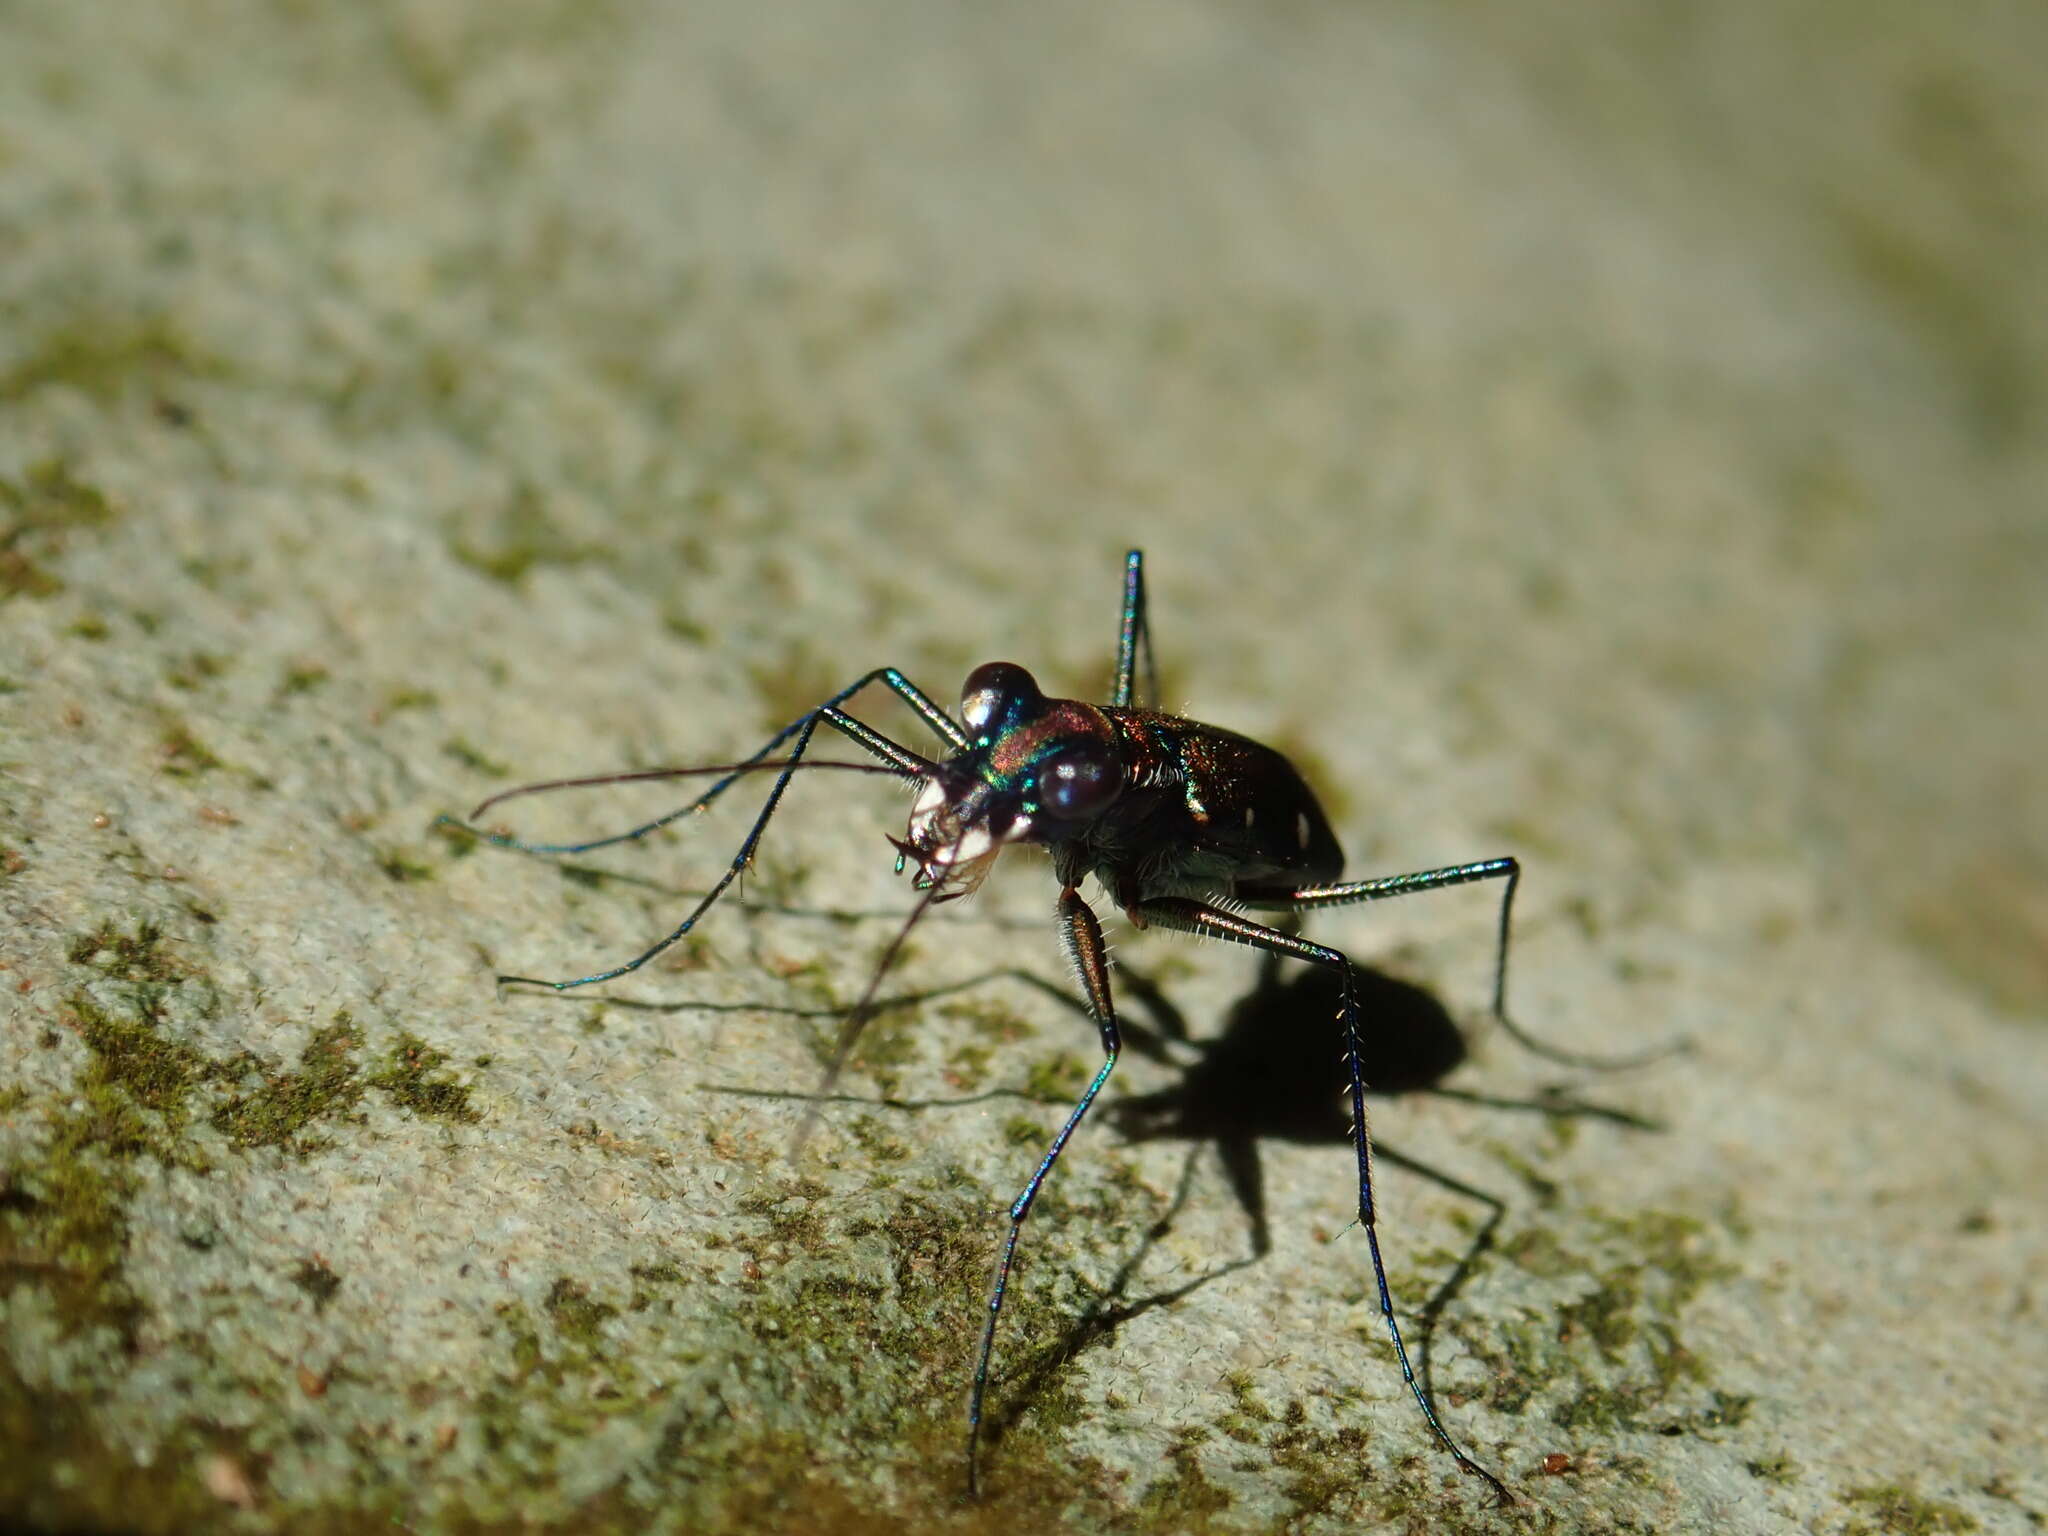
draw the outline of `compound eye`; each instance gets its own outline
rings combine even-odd
[[[1038,779],[1039,800],[1048,814],[1060,819],[1082,819],[1101,813],[1117,796],[1124,785],[1120,768],[1106,749],[1095,745],[1068,747],[1055,754],[1041,770]]]
[[[992,661],[978,666],[968,675],[962,690],[961,712],[969,729],[980,731],[1012,712],[1019,705],[1032,703],[1042,698],[1032,675],[1018,664]]]

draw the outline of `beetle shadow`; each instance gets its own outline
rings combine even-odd
[[[1104,1107],[1107,1120],[1129,1141],[1182,1141],[1189,1145],[1173,1197],[1133,1251],[1075,1319],[1021,1363],[985,1427],[993,1447],[1077,1356],[1106,1341],[1131,1320],[1267,1258],[1272,1245],[1259,1143],[1269,1141],[1342,1148],[1352,1169],[1349,1098],[1340,1061],[1340,979],[1326,966],[1302,966],[1284,980],[1279,956],[1266,955],[1253,988],[1232,1006],[1220,1036],[1193,1041],[1183,1016],[1154,981],[1120,969],[1122,1034],[1130,1052],[1173,1068],[1178,1078],[1163,1089],[1122,1098]],[[1424,1091],[1505,1111],[1605,1120],[1637,1130],[1660,1129],[1654,1122],[1553,1088],[1527,1099],[1479,1094],[1441,1086],[1468,1055],[1465,1039],[1441,1003],[1421,987],[1354,965],[1367,1091],[1376,1098]],[[1211,1145],[1248,1228],[1248,1251],[1172,1288],[1133,1297],[1130,1284],[1187,1202],[1204,1149]],[[1415,1313],[1412,1337],[1422,1391],[1433,1399],[1430,1345],[1438,1322],[1489,1252],[1509,1207],[1503,1199],[1401,1152],[1374,1136],[1374,1168],[1398,1165],[1483,1208],[1486,1215],[1452,1269]]]
[[[1340,1061],[1339,978],[1325,965],[1291,966],[1285,981],[1280,956],[1263,954],[1255,984],[1230,1010],[1219,1036],[1195,1040],[1184,1015],[1150,976],[1117,967],[1118,1019],[1127,1053],[1167,1067],[1176,1077],[1166,1088],[1113,1100],[1097,1110],[1127,1141],[1182,1141],[1188,1146],[1171,1198],[1112,1276],[1056,1336],[1032,1346],[990,1401],[983,1432],[991,1451],[1078,1356],[1112,1338],[1126,1323],[1263,1260],[1273,1250],[1259,1143],[1270,1140],[1345,1149],[1350,1169],[1349,1105]],[[1636,1130],[1661,1130],[1654,1121],[1552,1087],[1524,1099],[1444,1087],[1468,1053],[1465,1039],[1440,1002],[1427,990],[1355,964],[1364,1075],[1373,1097],[1425,1092],[1506,1112],[1598,1119]],[[1192,1193],[1204,1150],[1211,1145],[1248,1227],[1248,1251],[1175,1286],[1134,1297],[1132,1286],[1152,1251],[1170,1232]],[[1488,1253],[1509,1207],[1501,1198],[1409,1156],[1375,1135],[1375,1166],[1398,1166],[1482,1207],[1486,1214],[1452,1270],[1414,1314],[1409,1334],[1423,1392],[1433,1400],[1431,1345],[1438,1321]],[[753,1098],[929,1111],[1005,1099],[1050,1103],[1040,1092],[1001,1087],[960,1095],[920,1098],[777,1090],[704,1082],[704,1091]],[[1085,1002],[1066,987],[1024,969],[1006,966],[931,988],[875,997],[867,1007],[876,1016],[1007,980],[1044,995],[1093,1025]],[[607,994],[601,1000],[614,1008],[661,1013],[726,1012],[822,1019],[844,1018],[847,1007],[638,1000]],[[757,913],[849,923],[896,914],[759,905]]]

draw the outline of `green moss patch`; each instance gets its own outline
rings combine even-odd
[[[1710,1434],[1739,1426],[1751,1407],[1750,1399],[1712,1389],[1707,1363],[1683,1341],[1683,1311],[1707,1284],[1735,1273],[1716,1248],[1704,1224],[1686,1215],[1657,1212],[1615,1216],[1594,1211],[1575,1223],[1570,1236],[1549,1228],[1528,1230],[1505,1241],[1499,1251],[1545,1290],[1564,1290],[1555,1300],[1527,1307],[1489,1329],[1460,1329],[1460,1336],[1493,1370],[1487,1401],[1497,1410],[1518,1415],[1539,1404],[1552,1423],[1591,1438],[1652,1429],[1667,1434]]]
[[[40,1153],[0,1172],[0,1225],[9,1257],[0,1267],[0,1288],[35,1282],[47,1292],[67,1333],[93,1327],[111,1327],[126,1345],[143,1311],[122,1274],[129,1232],[125,1209],[141,1185],[134,1160],[146,1155],[167,1163],[204,1166],[178,1136],[187,1123],[190,1097],[205,1075],[206,1063],[200,1053],[162,1037],[160,1004],[146,996],[136,1012],[125,1017],[78,991],[67,1001],[62,1022],[83,1040],[89,1053],[68,1110],[56,1116]]]
[[[377,868],[388,878],[399,883],[414,883],[433,879],[435,872],[434,867],[398,846],[380,850],[376,856]]]
[[[195,778],[223,767],[222,759],[197,738],[189,726],[181,722],[171,721],[166,726],[160,738],[157,750],[159,771],[170,776],[180,778]]]
[[[190,970],[167,945],[163,931],[154,921],[143,919],[132,934],[122,934],[109,919],[88,932],[74,936],[66,946],[66,956],[73,964],[90,964],[119,979],[132,983],[168,983],[180,981]]]
[[[293,664],[284,669],[276,689],[277,698],[285,698],[313,692],[325,685],[330,679],[331,674],[326,666],[315,663]]]
[[[258,1085],[236,1092],[213,1111],[210,1123],[240,1149],[268,1147],[288,1150],[302,1157],[329,1144],[306,1133],[319,1121],[345,1118],[355,1111],[364,1091],[356,1058],[364,1037],[347,1011],[338,1012],[332,1023],[317,1030],[301,1053],[295,1073],[265,1067],[252,1056],[240,1058],[246,1069],[242,1076],[257,1075]]]
[[[1189,1426],[1176,1435],[1166,1454],[1171,1471],[1148,1485],[1137,1504],[1137,1514],[1145,1528],[1176,1531],[1204,1528],[1233,1502],[1229,1493],[1212,1482],[1205,1474],[1196,1450],[1209,1434],[1199,1426]]]
[[[396,1104],[416,1115],[462,1123],[474,1123],[482,1117],[470,1102],[470,1089],[456,1078],[440,1070],[450,1057],[407,1032],[387,1055],[384,1066],[366,1080],[369,1085],[389,1095]]]
[[[114,504],[100,489],[77,477],[67,460],[54,459],[38,462],[17,479],[0,477],[0,601],[14,596],[48,597],[63,589],[63,582],[47,565],[61,555],[69,537],[77,531],[104,527],[118,515]],[[0,399],[8,395],[7,381],[0,377]]]
[[[163,676],[166,683],[173,688],[183,692],[195,692],[227,671],[231,659],[216,654],[195,650],[171,657],[164,665]]]
[[[1869,1512],[1871,1520],[1857,1519],[1844,1529],[1844,1536],[1934,1536],[1944,1533],[1965,1533],[1979,1530],[1979,1521],[1955,1505],[1924,1497],[1906,1485],[1890,1484],[1853,1488],[1844,1495],[1845,1502]]]
[[[323,1260],[316,1257],[301,1262],[292,1272],[290,1278],[293,1285],[310,1297],[316,1311],[322,1311],[342,1287],[342,1278]]]
[[[548,1316],[563,1339],[586,1351],[595,1351],[601,1346],[604,1323],[620,1314],[618,1307],[592,1299],[586,1287],[567,1277],[561,1277],[552,1286],[544,1304]]]
[[[177,1038],[170,1021],[179,1007],[212,1013],[218,1005],[210,982],[152,920],[126,928],[110,920],[71,938],[65,958],[95,978],[68,994],[49,1042],[54,1049],[69,1035],[84,1047],[73,1087],[49,1107],[43,1140],[0,1169],[0,1293],[30,1284],[45,1292],[67,1336],[98,1327],[112,1330],[120,1349],[132,1344],[144,1310],[123,1272],[130,1238],[129,1208],[146,1191],[149,1164],[210,1172],[209,1143],[190,1134],[203,1122],[239,1152],[266,1146],[304,1157],[328,1145],[312,1129],[354,1113],[367,1087],[379,1087],[411,1112],[473,1121],[466,1089],[438,1072],[445,1058],[406,1035],[393,1049],[380,1072],[365,1079],[357,1061],[363,1034],[345,1011],[313,1035],[290,1071],[247,1051],[220,1060]]]
[[[174,379],[224,372],[221,363],[197,350],[171,317],[155,313],[126,314],[89,305],[75,305],[60,323],[48,327],[0,377],[0,401],[19,402],[46,388],[67,386],[104,405],[115,404],[132,389],[158,390]]]
[[[507,765],[490,757],[461,737],[456,737],[445,742],[442,747],[443,754],[467,768],[483,776],[495,778],[509,777],[511,770]]]
[[[153,994],[140,998],[135,1013],[126,1016],[101,1006],[83,991],[70,998],[64,1019],[83,1039],[91,1054],[81,1084],[95,1127],[92,1145],[121,1157],[147,1152],[169,1163],[181,1155],[169,1138],[186,1127],[190,1094],[207,1075],[209,1063],[198,1050],[164,1037],[160,1002]]]
[[[604,549],[572,538],[561,529],[548,510],[545,496],[534,486],[523,483],[490,522],[482,538],[454,538],[449,549],[454,558],[496,582],[512,586],[521,585],[532,570],[543,565],[572,565],[603,557]]]
[[[18,1376],[5,1352],[0,1352],[0,1440],[9,1450],[0,1460],[0,1516],[12,1529],[123,1531],[138,1536],[172,1536],[220,1527],[224,1507],[203,1487],[196,1436],[180,1435],[183,1444],[163,1448],[146,1463],[138,1460],[131,1445],[100,1433],[89,1400],[77,1395],[35,1388]]]

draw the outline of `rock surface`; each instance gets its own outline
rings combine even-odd
[[[10,1524],[98,1530],[1029,1531],[2027,1531],[2047,1517],[2048,843],[2044,461],[2047,24],[2028,8],[1409,6],[403,3],[329,7],[219,3],[11,7],[0,83],[0,945],[0,1509]],[[985,1503],[960,1503],[962,1400],[1002,1211],[1095,1060],[1052,941],[1046,870],[1028,854],[914,933],[879,1018],[800,1164],[785,1155],[834,1033],[908,905],[885,843],[905,807],[868,781],[800,782],[738,904],[645,971],[592,993],[493,992],[498,970],[565,977],[612,965],[669,928],[742,837],[745,809],[556,866],[483,847],[434,820],[527,777],[729,759],[867,667],[897,663],[945,700],[972,663],[1004,655],[1075,694],[1103,687],[1123,549],[1147,548],[1168,704],[1285,746],[1317,780],[1360,873],[1520,854],[1516,1016],[1560,1047],[1618,1054],[1684,1036],[1691,1050],[1624,1074],[1564,1071],[1487,1029],[1491,899],[1471,890],[1319,918],[1313,931],[1375,968],[1377,1078],[1376,1130],[1392,1280],[1452,1429],[1520,1495],[1498,1512],[1431,1444],[1387,1354],[1351,1205],[1326,994],[1230,950],[1117,931],[1134,1047],[1033,1219],[996,1363]],[[540,798],[492,812],[529,837],[610,831],[675,803],[673,789]]]

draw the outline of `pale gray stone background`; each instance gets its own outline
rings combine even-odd
[[[0,1507],[9,1523],[112,1530],[2030,1531],[2046,1519],[2048,950],[2043,454],[2048,13],[2022,5],[1078,4],[234,3],[0,5],[0,1291]],[[1320,918],[1314,932],[1438,999],[1477,1040],[1449,1086],[1508,1100],[1559,1084],[1644,1126],[1409,1093],[1377,1103],[1387,1145],[1507,1203],[1498,1234],[1429,1330],[1446,1418],[1520,1495],[1500,1513],[1429,1444],[1382,1342],[1338,1143],[1274,1135],[1248,1073],[1234,1135],[1258,1156],[1273,1243],[1262,1258],[1213,1140],[1085,1131],[1035,1221],[998,1365],[987,1503],[959,1503],[961,1400],[1000,1212],[1094,1052],[1085,1023],[1005,967],[1060,983],[1043,862],[1026,855],[916,935],[890,995],[983,980],[884,1016],[799,1170],[784,1155],[821,1049],[906,907],[884,843],[904,805],[876,783],[819,776],[796,787],[741,911],[603,997],[493,993],[495,970],[572,976],[632,954],[730,857],[742,810],[562,872],[432,831],[433,818],[526,777],[728,757],[862,668],[897,662],[949,699],[968,665],[1006,655],[1075,692],[1103,684],[1126,545],[1148,549],[1169,703],[1298,750],[1366,873],[1514,852],[1529,862],[1514,995],[1523,1022],[1563,1046],[1615,1053],[1686,1035],[1691,1053],[1609,1077],[1550,1067],[1484,1030],[1491,903],[1477,890]],[[1388,1163],[1383,1227],[1410,1327],[1476,1238],[1486,1208]],[[1115,929],[1118,954],[1209,1042],[1254,982],[1248,955]],[[1319,1004],[1262,1025],[1274,1062],[1304,1061],[1311,1120],[1336,1090]],[[664,799],[618,793],[504,808],[522,831],[611,830]],[[1126,1093],[1174,1090],[1194,1046],[1120,1071]]]

